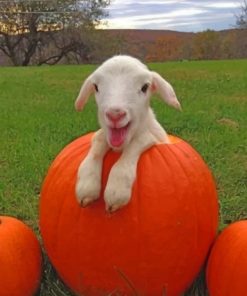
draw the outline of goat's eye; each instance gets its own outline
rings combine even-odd
[[[141,89],[142,92],[145,93],[146,93],[149,87],[149,84],[147,83],[143,85]]]
[[[95,91],[98,92],[99,90],[97,84],[94,84]]]

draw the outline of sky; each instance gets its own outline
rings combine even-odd
[[[107,23],[106,27],[112,29],[152,29],[173,30],[187,32],[194,32],[203,31],[208,29],[215,30],[220,30],[232,28],[236,25],[236,14],[240,13],[241,0],[224,0],[220,1],[208,0],[204,1],[190,0],[182,0],[178,1],[174,0],[112,0],[111,4],[107,9],[109,15],[106,19]]]

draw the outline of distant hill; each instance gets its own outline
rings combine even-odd
[[[74,38],[80,46],[75,50],[67,53],[59,62],[64,64],[81,63],[100,63],[110,57],[117,54],[128,54],[136,57],[145,62],[159,62],[183,60],[191,60],[232,59],[247,58],[247,29],[235,29],[220,31],[205,31],[197,33],[189,32],[182,32],[166,30],[134,30],[126,29],[118,30],[95,30],[87,32],[78,32],[74,35],[70,32],[54,32],[60,37],[59,42],[66,47],[66,42]],[[30,65],[41,64],[39,60],[52,57],[56,55],[60,48],[48,41],[42,48],[38,48],[32,58]],[[0,65],[10,65],[11,62],[7,55],[0,51]]]
[[[131,30],[125,29],[121,30],[105,30],[110,38],[117,39],[119,40],[119,53],[124,54],[130,54],[149,62],[158,61],[174,60],[193,59],[217,59],[240,58],[247,58],[247,29],[242,30],[238,29],[234,29],[219,31],[212,31],[210,30],[198,33],[173,31],[167,30]]]
[[[162,38],[169,36],[176,36],[180,38],[190,38],[192,37],[196,34],[194,33],[180,32],[176,31],[166,30],[147,30],[141,29],[143,30],[135,29],[114,29],[110,30],[110,29],[105,31],[109,32],[112,36],[121,36],[125,38],[129,41],[131,42],[135,41],[136,42],[155,42],[157,39]]]

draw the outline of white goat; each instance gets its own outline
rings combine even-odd
[[[152,93],[157,92],[167,104],[180,110],[180,104],[171,85],[166,81],[156,72],[149,71],[147,67],[138,60],[128,56],[115,56],[105,62],[93,73],[86,79],[82,86],[78,97],[75,103],[76,110],[82,110],[89,96],[94,92],[98,109],[98,117],[101,128],[95,134],[88,154],[79,167],[76,188],[76,195],[79,203],[84,207],[99,198],[101,187],[101,177],[102,165],[104,156],[109,149],[118,150],[122,150],[122,155],[115,165],[112,167],[104,194],[104,198],[106,205],[106,210],[112,212],[127,204],[131,198],[132,185],[136,177],[136,169],[138,160],[142,152],[157,143],[169,143],[167,135],[165,131],[157,121],[152,110],[149,105],[150,97]]]

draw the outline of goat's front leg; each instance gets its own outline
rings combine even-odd
[[[106,210],[110,212],[115,211],[128,203],[130,199],[132,191],[132,186],[136,178],[136,174],[137,164],[140,156],[145,150],[149,148],[157,142],[154,137],[150,132],[143,132],[140,136],[133,139],[128,146],[124,149],[120,158],[115,164],[112,168],[109,176],[106,188],[104,193],[104,197],[106,205]]]
[[[92,144],[88,154],[82,162],[79,167],[78,172],[78,177],[76,185],[76,196],[79,203],[84,207],[88,205],[94,201],[99,198],[100,193],[101,189],[101,177],[103,160],[104,156],[109,149],[106,139],[105,135],[102,129],[98,130],[92,140]]]

